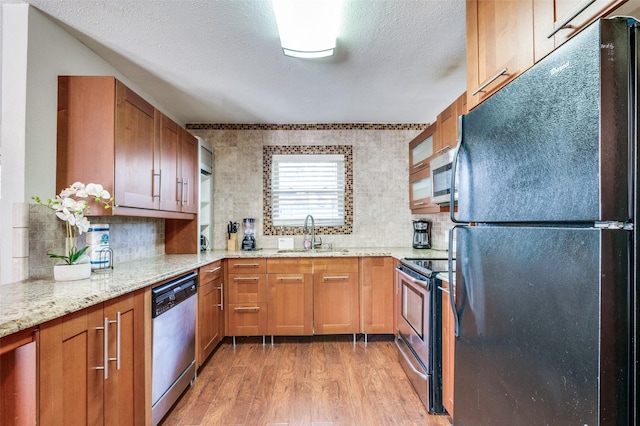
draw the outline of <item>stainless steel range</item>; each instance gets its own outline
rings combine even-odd
[[[436,277],[437,273],[447,271],[448,259],[414,259],[406,258],[401,260],[396,270],[396,291],[398,302],[398,334],[396,340],[400,362],[418,395],[429,412],[439,414],[444,412],[442,401],[441,312],[441,299],[437,290]]]

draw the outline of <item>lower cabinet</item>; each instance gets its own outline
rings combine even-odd
[[[454,318],[450,303],[450,294],[449,290],[452,286],[446,281],[442,281],[441,287],[445,290],[441,292],[442,296],[442,393],[443,405],[449,414],[453,419],[454,413],[454,363],[455,353]]]
[[[223,277],[222,261],[218,261],[202,267],[199,270],[198,311],[197,341],[196,362],[199,368],[213,351],[224,336],[224,304]]]
[[[360,307],[361,315],[361,332],[365,334],[394,334],[394,261],[392,257],[362,257],[360,260],[360,295],[361,303]]]
[[[40,326],[39,407],[39,425],[145,425],[145,411],[147,407],[145,392],[145,333],[144,289],[134,292],[48,322]]]
[[[268,287],[268,335],[313,335],[313,260],[309,258],[280,258],[280,259],[267,259]]]
[[[268,317],[267,304],[266,259],[246,259],[228,259],[227,264],[227,287],[228,299],[227,320],[227,336],[263,336],[267,334],[267,321]]]
[[[314,334],[350,334],[359,332],[359,314],[360,310],[358,280],[358,258],[314,258]]]
[[[31,328],[0,338],[0,426],[27,425],[36,425],[36,411],[37,403],[36,399],[37,351],[36,345],[38,332],[36,328]]]

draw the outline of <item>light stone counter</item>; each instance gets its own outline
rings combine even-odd
[[[166,255],[128,262],[116,263],[114,269],[107,272],[94,272],[90,279],[66,282],[57,282],[53,280],[31,280],[1,285],[2,297],[0,297],[0,338],[5,336],[122,295],[138,289],[153,285],[161,281],[172,278],[212,262],[226,258],[283,257],[360,257],[391,256],[398,259],[406,257],[425,258],[439,258],[446,257],[446,252],[434,250],[420,250],[408,248],[346,248],[347,252],[339,251],[313,251],[280,253],[274,249],[229,252],[225,250],[208,251],[200,254],[186,255]]]

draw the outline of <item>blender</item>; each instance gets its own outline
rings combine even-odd
[[[243,218],[244,237],[242,241],[242,250],[255,250],[255,218]]]

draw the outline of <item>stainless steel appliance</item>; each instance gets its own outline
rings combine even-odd
[[[396,339],[399,361],[418,395],[429,412],[434,413],[443,413],[442,398],[441,324],[441,299],[437,290],[436,279],[437,272],[446,270],[447,259],[405,259],[401,260],[396,270],[396,294],[399,301],[397,322],[399,331]]]
[[[185,389],[195,378],[196,373],[195,358],[196,299],[197,289],[197,273],[193,272],[185,275],[177,279],[152,289],[152,425],[157,425],[162,419]]]
[[[430,222],[423,220],[414,220],[413,223],[414,230],[413,237],[413,248],[422,249],[426,249],[430,248]]]
[[[619,18],[595,22],[462,118],[462,139],[457,149],[458,214],[450,213],[455,222],[476,223],[451,229],[457,236],[456,298],[452,306],[456,324],[455,365],[455,425],[629,425],[637,422],[637,255],[635,250],[637,213],[637,80],[638,66],[637,21]]]
[[[452,165],[454,158],[455,150],[449,150],[430,160],[430,169],[432,186],[431,203],[438,204],[446,205],[450,203]],[[457,194],[454,190],[454,200],[457,199]]]

